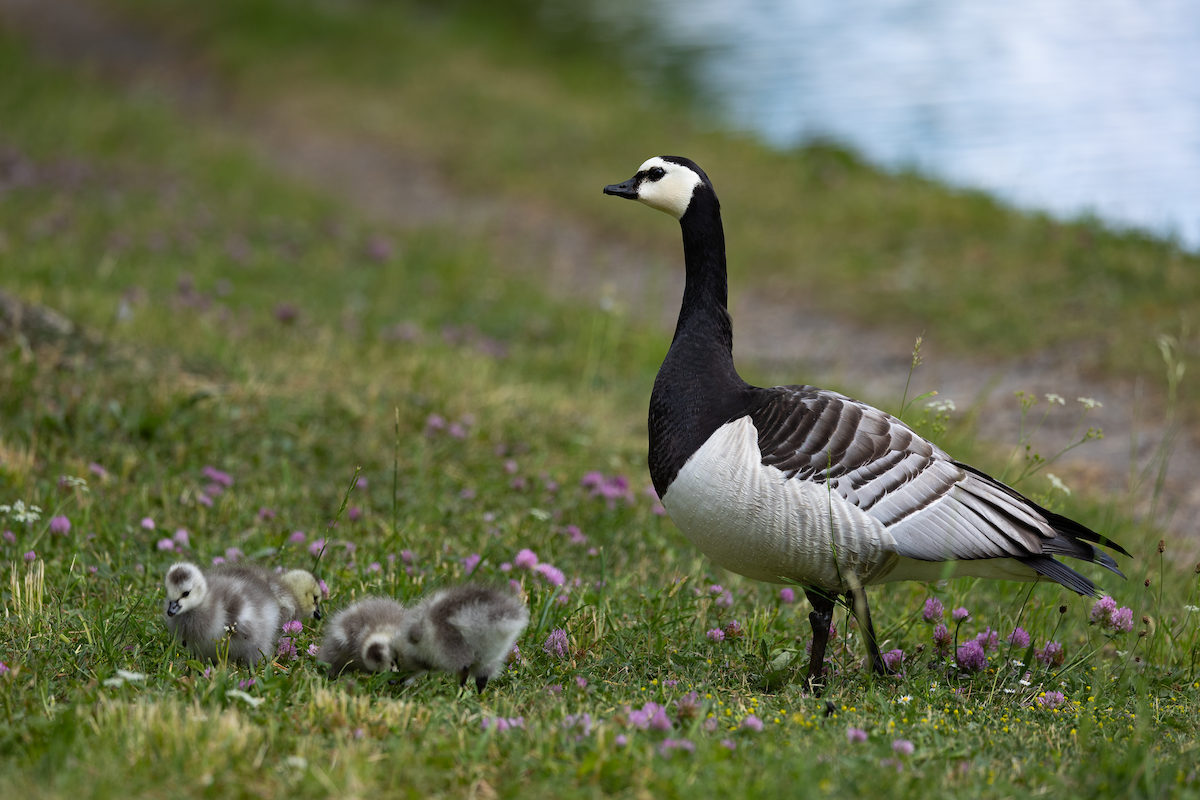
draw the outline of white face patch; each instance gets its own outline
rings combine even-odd
[[[207,583],[199,569],[190,564],[175,565],[169,572],[166,584],[166,592],[168,601],[178,602],[181,613],[201,605],[207,592]],[[177,579],[171,580],[172,574]],[[179,571],[183,573],[180,578]]]
[[[657,168],[663,170],[663,176],[655,181],[648,174],[639,185],[637,199],[649,206],[665,212],[678,219],[682,217],[690,204],[695,188],[703,182],[700,176],[692,170],[684,166],[667,161],[659,157],[654,157],[644,162],[638,170],[639,174]]]

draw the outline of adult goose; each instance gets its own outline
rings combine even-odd
[[[1121,575],[1113,558],[1090,543],[1100,543],[1128,556],[1127,551],[1077,522],[1042,508],[1008,486],[952,458],[892,415],[840,394],[810,386],[752,387],[739,377],[732,359],[732,322],[728,311],[725,243],[718,199],[706,172],[687,158],[664,156],[648,159],[628,181],[604,187],[605,194],[636,200],[676,217],[681,223],[687,280],[672,344],[656,378],[649,406],[649,471],[662,503],[680,530],[718,565],[753,579],[802,585],[812,606],[813,643],[806,681],[815,691],[821,689],[824,655],[836,598],[846,596],[867,635],[869,657],[874,671],[886,674],[870,618],[864,586],[902,580],[939,580],[948,574],[1021,581],[1052,580],[1083,595],[1095,595],[1094,583],[1051,556],[1069,556],[1101,565]]]

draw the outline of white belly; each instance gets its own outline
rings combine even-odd
[[[788,480],[780,469],[762,466],[755,425],[748,416],[723,425],[685,464],[661,501],[675,523],[698,548],[720,566],[747,577],[774,583],[796,582],[830,591],[843,591],[879,581],[898,561],[892,538],[883,525],[824,486],[801,480]]]

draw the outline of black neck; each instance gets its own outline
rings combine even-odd
[[[746,391],[751,388],[738,377],[732,358],[732,322],[727,308],[728,292],[724,236],[718,200],[708,184],[699,185],[688,209],[681,219],[686,267],[686,283],[674,339],[657,377],[651,400],[649,422],[649,468],[657,491],[663,496],[688,458],[722,425],[740,415],[747,402]]]
[[[718,349],[732,368],[732,325],[728,310],[728,288],[725,243],[719,203],[714,193],[705,185],[700,185],[686,213],[680,219],[686,268],[686,284],[673,344],[680,339],[681,332],[686,329],[697,336],[697,344],[703,344],[713,357]]]

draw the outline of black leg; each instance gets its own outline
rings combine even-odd
[[[835,602],[833,598],[816,590],[805,589],[805,593],[813,608],[809,616],[813,634],[813,641],[806,683],[811,692],[819,696],[824,687],[824,657],[832,621]]]
[[[887,668],[880,653],[876,636],[871,619],[867,597],[864,588],[851,589],[847,594],[856,618],[866,637],[869,657],[873,671],[877,674],[884,675],[893,674]]]
[[[478,693],[482,694],[489,680],[487,676],[483,675],[476,675],[476,685]]]

